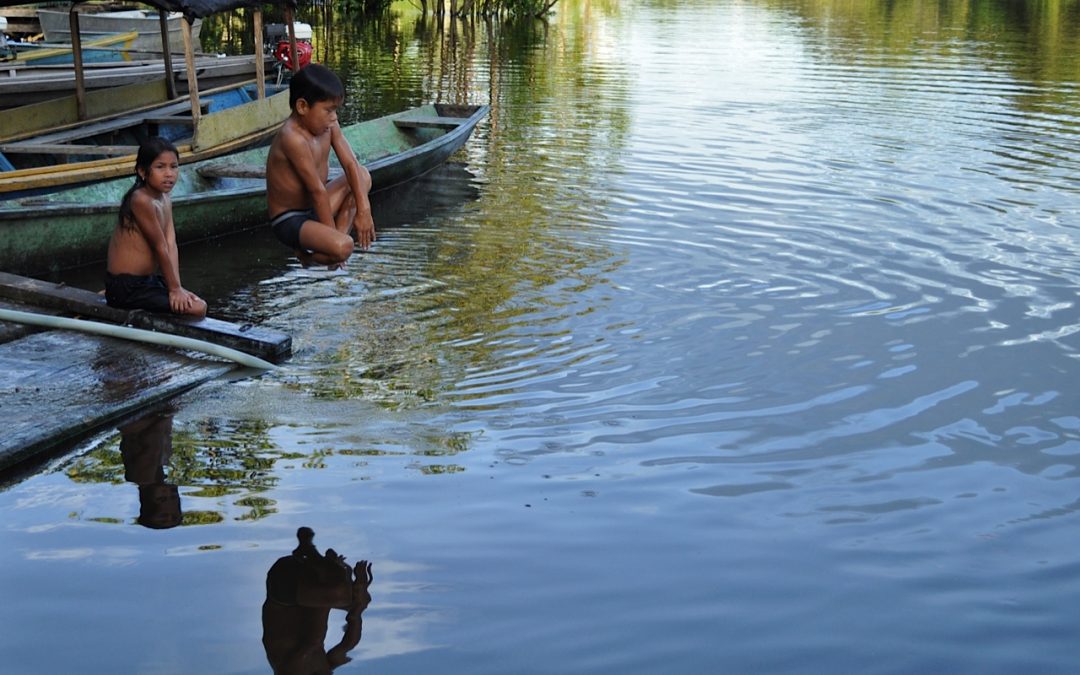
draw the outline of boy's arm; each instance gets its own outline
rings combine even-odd
[[[307,142],[297,133],[288,133],[282,137],[283,150],[297,176],[310,196],[313,209],[319,222],[334,227],[334,218],[325,184],[318,170],[313,150]]]
[[[354,223],[361,246],[366,249],[375,238],[374,225],[372,220],[368,192],[370,188],[370,176],[365,168],[360,164],[339,125],[335,124],[332,128],[332,147],[343,169],[356,205],[356,212],[354,218]]]

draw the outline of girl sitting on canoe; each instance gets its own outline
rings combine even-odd
[[[179,174],[178,152],[172,143],[160,137],[152,137],[141,143],[136,159],[134,184],[122,198],[118,222],[109,244],[105,288],[107,305],[125,309],[141,309],[204,317],[208,306],[200,297],[182,287],[179,274],[179,264],[170,196]]]

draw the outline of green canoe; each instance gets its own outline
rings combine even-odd
[[[109,239],[116,222],[120,200],[133,181],[127,177],[36,196],[0,201],[0,271],[31,275],[104,261]],[[373,191],[389,188],[420,176],[444,163],[449,156],[465,144],[478,122],[488,113],[488,106],[433,104],[351,125],[343,129],[356,155],[372,175]],[[171,194],[178,243],[196,241],[261,226],[267,223],[264,168],[268,148],[264,146],[218,158],[182,165],[180,177]]]

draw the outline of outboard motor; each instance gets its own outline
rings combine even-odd
[[[276,61],[288,69],[292,69],[290,44],[287,27],[283,24],[267,24],[266,29],[266,35],[268,44],[273,46],[273,55]],[[297,22],[294,25],[297,42],[296,46],[297,56],[300,68],[311,64],[313,49],[311,43],[312,29],[309,24]]]

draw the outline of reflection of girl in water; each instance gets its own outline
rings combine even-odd
[[[361,560],[352,569],[344,562],[344,558],[329,548],[323,556],[313,544],[314,531],[302,526],[297,533],[299,544],[292,554],[278,559],[267,573],[267,597],[262,609],[264,648],[275,675],[294,674],[330,673],[337,667],[352,660],[346,655],[361,639],[362,625],[361,614],[371,601],[368,589],[372,581],[371,563]],[[324,645],[330,609],[346,610],[346,625],[342,640],[327,652]]]
[[[172,451],[172,414],[154,413],[118,428],[121,433],[120,449],[125,469],[125,480],[138,485],[140,505],[139,524],[156,529],[170,528],[180,524],[182,517],[178,487],[165,482],[164,467],[170,462]]]

